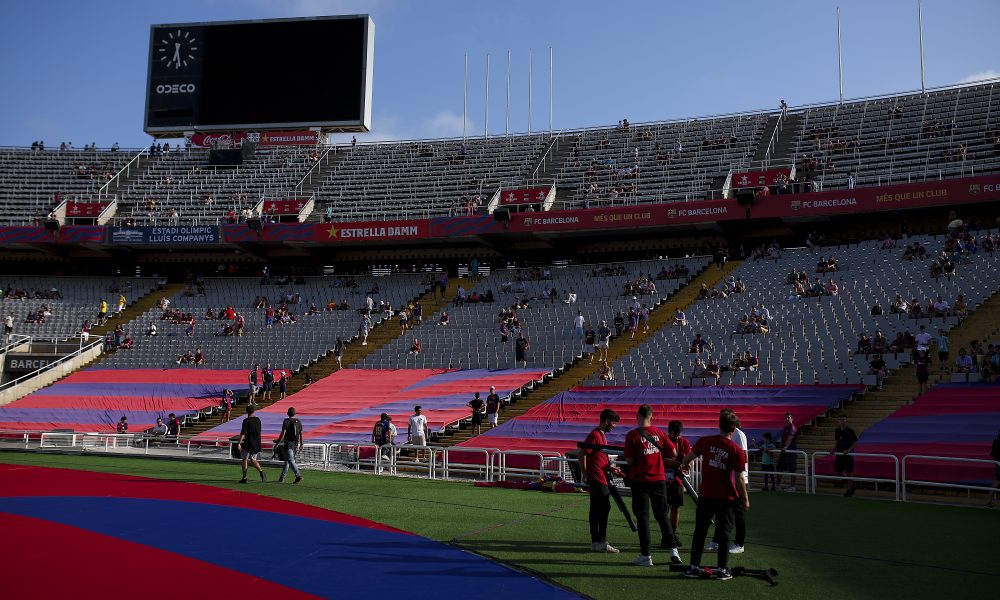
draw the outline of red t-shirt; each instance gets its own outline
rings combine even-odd
[[[603,451],[597,450],[590,448],[584,448],[583,453],[587,455],[586,472],[586,476],[589,483],[593,484],[608,485],[605,469],[609,466],[610,462],[607,454]],[[586,444],[607,445],[606,433],[598,429],[594,429],[585,440]]]
[[[702,458],[702,479],[699,491],[700,496],[707,498],[722,499],[729,501],[734,501],[739,497],[734,478],[734,474],[743,473],[747,459],[745,452],[732,440],[717,434],[700,438],[693,447],[693,451]]]
[[[638,428],[627,433],[625,444],[625,458],[630,461],[629,480],[637,482],[654,482],[666,480],[663,457],[660,451],[643,436]],[[654,426],[643,428],[657,442],[669,458],[676,458],[676,448],[664,431]]]
[[[679,436],[674,443],[677,450],[677,459],[678,461],[682,460],[685,456],[691,452],[691,445],[689,441],[685,438]],[[679,477],[676,479],[678,484],[681,481]]]

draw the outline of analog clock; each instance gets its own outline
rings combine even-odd
[[[167,69],[178,71],[187,67],[197,59],[199,48],[199,43],[197,38],[192,32],[179,29],[162,31],[155,45],[156,49],[156,61]]]

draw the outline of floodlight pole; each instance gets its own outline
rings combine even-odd
[[[838,51],[838,68],[839,90],[839,94],[840,102],[843,103],[843,82],[842,59],[842,46],[841,33],[840,10],[838,6],[837,11],[837,21]]]
[[[511,66],[511,53],[508,49],[507,56],[507,70],[506,93],[505,122],[505,136],[509,136],[509,127],[510,105],[510,88]]]
[[[484,127],[484,139],[488,138],[488,127],[489,105],[489,92],[490,70],[490,55],[487,53],[486,58],[485,92],[485,104]]]
[[[925,77],[924,54],[924,40],[922,22],[922,0],[918,0],[917,4],[918,10],[919,43],[920,59],[921,90],[923,95],[925,92]]]
[[[531,130],[532,115],[531,111],[532,105],[532,74],[533,50],[529,48],[529,70],[528,93],[528,127],[527,132],[530,136]]]
[[[463,91],[463,141],[466,141],[467,137],[467,112],[468,90],[468,56],[466,53],[465,58],[464,80]]]
[[[550,136],[552,135],[553,125],[553,49],[550,45],[549,52],[549,130]]]

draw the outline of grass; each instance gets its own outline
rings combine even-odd
[[[1000,583],[1000,567],[996,560],[996,540],[1000,538],[1000,519],[995,512],[977,509],[790,494],[754,494],[748,520],[747,554],[731,557],[731,565],[778,568],[780,585],[774,589],[758,579],[738,578],[730,582],[690,581],[666,570],[666,552],[654,553],[655,569],[643,569],[629,565],[638,552],[637,539],[613,511],[608,540],[623,550],[620,555],[599,555],[589,551],[586,495],[475,488],[471,484],[339,473],[308,472],[301,485],[257,484],[239,489],[305,503],[359,516],[456,545],[530,571],[593,598],[660,597],[664,592],[684,594],[685,600],[714,597],[729,592],[743,599],[780,597],[801,599],[856,598],[935,598],[992,596]],[[0,462],[92,470],[186,481],[236,489],[238,466],[130,458],[16,453],[0,454]],[[682,557],[688,558],[692,511],[690,505],[681,512]]]

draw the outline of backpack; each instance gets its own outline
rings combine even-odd
[[[298,444],[298,442],[302,439],[301,435],[302,427],[301,422],[296,418],[286,418],[283,423],[283,427],[285,430],[285,435],[284,440],[286,444],[294,442],[293,446]]]

